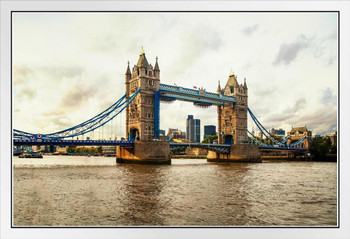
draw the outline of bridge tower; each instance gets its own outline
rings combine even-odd
[[[212,162],[261,162],[261,155],[257,145],[250,144],[246,144],[248,138],[247,135],[247,121],[248,99],[248,90],[245,78],[244,80],[244,84],[238,84],[237,77],[232,71],[225,86],[222,90],[219,82],[217,93],[229,96],[234,96],[236,99],[236,103],[224,103],[226,105],[218,106],[217,110],[218,116],[218,144],[231,144],[229,154],[225,154],[209,150],[207,157],[207,161]]]
[[[148,63],[144,50],[142,49],[137,64],[133,66],[132,71],[130,71],[129,63],[126,71],[125,78],[126,96],[128,97],[140,89],[140,93],[136,97],[132,103],[126,108],[126,135],[129,140],[134,140],[149,141],[154,139],[154,125],[155,117],[154,92],[159,90],[160,78],[160,72],[157,57],[154,67]]]
[[[154,67],[148,63],[144,50],[142,49],[137,64],[130,69],[129,62],[125,75],[125,81],[126,97],[129,97],[139,89],[140,91],[133,101],[126,109],[126,135],[128,140],[134,140],[134,146],[117,146],[117,150],[116,155],[117,159],[117,163],[131,163],[154,164],[171,164],[169,142],[153,141],[158,137],[159,131],[159,100],[160,72],[157,57]]]
[[[236,99],[236,104],[230,105],[218,106],[218,139],[219,144],[239,144],[247,141],[247,118],[248,96],[248,90],[246,82],[246,79],[244,79],[244,84],[238,84],[237,77],[232,71],[225,86],[222,90],[219,82],[217,93],[230,96],[234,96]]]

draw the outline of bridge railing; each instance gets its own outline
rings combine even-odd
[[[218,101],[216,101],[204,98],[204,99],[202,98],[200,99],[197,97],[185,95],[181,95],[177,94],[168,93],[164,96],[159,97],[162,99],[171,100],[171,101],[174,100],[179,99],[185,101],[197,103],[202,103],[210,105],[222,105],[225,103]]]
[[[231,96],[227,96],[220,94],[213,93],[204,91],[202,95],[201,92],[199,89],[197,90],[186,88],[179,86],[175,86],[163,84],[160,84],[160,90],[162,91],[166,91],[181,94],[188,94],[194,96],[198,96],[212,99],[220,101],[224,101],[234,103],[236,103],[236,98]]]
[[[50,139],[41,139],[37,140],[21,139],[14,139],[13,141],[14,145],[63,145],[61,146],[67,145],[65,146],[74,145],[133,145],[134,141],[120,140],[70,140]]]

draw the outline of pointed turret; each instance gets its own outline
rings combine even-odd
[[[128,63],[127,69],[125,75],[127,76],[131,76],[131,73],[129,65],[129,60]]]
[[[244,78],[244,88],[247,89],[246,78]]]
[[[226,85],[231,86],[237,87],[238,85],[237,79],[235,74],[234,74],[232,70],[231,71],[231,72],[229,76],[229,78]]]
[[[226,84],[224,89],[224,93],[225,95],[229,95],[234,94],[237,90],[234,89],[237,88],[238,88],[238,83],[236,77],[237,76],[233,73],[232,69],[231,72],[229,76],[229,78]]]
[[[129,65],[129,60],[128,63],[127,69],[125,75],[125,84],[127,97],[129,95],[130,87],[130,81],[132,76],[131,73]]]
[[[154,68],[154,72],[156,79],[160,79],[160,71],[158,63],[158,57],[156,57],[156,62]]]
[[[156,57],[156,61],[154,69],[154,71],[158,71],[159,72],[160,71],[158,63],[158,57]]]
[[[218,94],[222,94],[220,83],[220,81],[218,81],[218,85],[217,92]]]
[[[145,55],[145,50],[144,52],[143,46],[142,46],[139,59],[137,65],[138,67],[147,68],[148,66],[149,65]]]

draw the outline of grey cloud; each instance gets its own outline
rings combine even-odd
[[[288,118],[290,118],[294,116],[303,109],[305,108],[307,102],[305,98],[300,98],[295,102],[294,106],[286,108],[286,109],[282,111],[282,114],[290,115],[289,116]]]
[[[37,92],[36,89],[27,88],[23,88],[19,91],[18,96],[19,94],[19,98],[32,99],[36,96]]]
[[[69,119],[65,118],[56,117],[51,119],[53,124],[57,126],[58,129],[65,129],[73,126],[72,125],[72,124]]]
[[[223,40],[220,35],[215,29],[210,28],[206,27],[208,28],[202,28],[194,33],[195,32],[189,32],[185,33],[183,40],[185,50],[190,50],[187,48],[191,48],[195,51],[193,51],[193,56],[197,57],[200,50],[201,54],[203,54],[203,52],[211,49],[212,50],[216,50],[222,46],[223,42]]]
[[[274,87],[266,87],[262,88],[260,87],[256,87],[256,89],[254,89],[254,96],[265,96],[266,98],[266,95],[271,95],[275,92],[276,88]]]
[[[287,114],[283,113],[284,114],[273,114],[268,117],[265,121],[268,123],[266,124],[272,124],[272,126],[274,122],[283,122],[287,120],[293,116],[291,113]]]
[[[254,25],[246,27],[240,31],[242,32],[246,35],[248,35],[248,36],[255,32],[258,28],[258,24],[254,24]]]
[[[321,131],[317,131],[318,133],[318,134],[322,135],[326,135],[330,133],[334,133],[333,132],[337,131],[337,124],[335,121],[334,123],[327,125],[329,124],[325,124],[321,129],[321,126],[319,130]]]
[[[315,133],[323,135],[334,132],[337,127],[337,112],[336,107],[324,108],[326,107],[321,107],[312,112],[294,112],[284,113],[291,110],[286,110],[282,113],[272,115],[261,122],[264,126],[268,129],[272,127],[280,127],[280,125],[285,124],[298,127],[298,126],[302,126],[306,125],[308,129]],[[304,103],[299,102],[303,105]]]
[[[64,116],[65,114],[64,110],[51,110],[53,111],[43,112],[42,114],[43,116],[47,116],[56,117]]]
[[[337,99],[336,95],[334,95],[332,91],[328,86],[327,88],[323,90],[323,92],[322,96],[320,100],[322,104],[329,104],[336,105],[337,103]]]
[[[306,104],[306,102],[307,102],[305,98],[302,98],[298,99],[295,103],[294,108],[292,109],[293,111],[297,111],[304,108]]]
[[[71,78],[82,74],[85,70],[83,67],[77,66],[68,66],[62,67],[64,66],[60,66],[56,67],[41,67],[40,70],[50,75],[60,78],[64,77]]]
[[[208,28],[204,28],[195,32],[189,31],[184,32],[180,40],[182,43],[181,49],[178,50],[183,53],[177,57],[173,59],[174,64],[172,64],[172,68],[168,70],[169,75],[177,75],[185,69],[190,67],[198,61],[198,56],[205,57],[207,52],[211,50],[217,50],[223,46],[223,40],[219,33],[214,29]]]
[[[256,108],[250,108],[250,109],[255,116],[256,117],[260,120],[259,121],[261,120],[263,116],[269,114],[271,111],[271,107],[265,107],[257,102],[252,102],[252,104],[250,105],[257,106]],[[263,119],[264,120],[260,122],[264,125],[265,125],[265,121],[267,120]]]
[[[71,89],[62,97],[61,106],[61,107],[66,108],[64,107],[74,108],[78,108],[82,103],[86,102],[89,98],[94,96],[98,91],[99,90],[97,87],[93,86],[79,86],[73,85]]]
[[[294,120],[297,122],[301,122],[302,124],[306,124],[311,130],[318,133],[319,134],[327,134],[335,131],[336,130],[337,122],[337,110],[335,106],[331,107],[323,107],[316,110],[318,111],[310,112]]]
[[[39,125],[40,131],[43,133],[53,133],[61,130],[66,129],[72,126],[72,124],[68,118],[66,117],[57,117],[52,115],[52,116],[45,117],[45,120],[39,120],[41,121],[36,120],[36,124]],[[53,129],[54,130],[49,130],[49,128]],[[48,123],[49,121],[49,125]]]
[[[71,78],[80,75],[84,73],[85,69],[79,66],[61,66],[53,67],[43,66],[36,68],[33,69],[25,66],[14,66],[13,78],[14,80],[14,85],[20,85],[29,81],[30,80],[36,80],[38,79],[34,76],[38,72],[42,72],[53,78],[60,78],[64,77]]]
[[[325,37],[321,39],[321,41],[325,41],[329,40],[333,41],[331,40],[336,40],[338,36],[337,33],[336,29],[335,31],[332,32],[332,33]]]
[[[295,41],[287,44],[282,44],[280,47],[274,62],[272,63],[275,65],[283,64],[287,65],[291,63],[297,56],[302,50],[310,46],[310,39],[306,38],[304,35],[300,35]]]
[[[111,34],[109,34],[102,36],[96,36],[93,40],[92,48],[93,50],[104,51],[108,52],[112,51],[116,49],[120,46],[118,43],[118,42],[122,42],[125,40],[125,36],[116,36],[110,33]]]
[[[315,58],[319,58],[323,60],[327,66],[332,65],[336,63],[337,59],[336,49],[337,45],[337,40],[336,42],[337,36],[337,31],[335,31],[330,34],[324,37],[320,38],[317,36],[312,37],[312,45],[310,48],[310,50],[312,54]]]
[[[242,68],[246,70],[250,70],[252,68],[258,67],[262,65],[262,61],[258,60],[254,61],[249,61],[245,63],[242,67]]]
[[[306,104],[306,99],[304,98],[299,98],[292,107],[288,107],[284,109],[281,113],[276,113],[270,114],[270,116],[265,119],[266,125],[277,125],[281,123],[282,122],[284,122],[294,118],[297,116],[299,111],[305,108]]]
[[[119,99],[113,99],[112,101],[110,100],[104,101],[106,102],[101,102],[101,104],[99,104],[98,109],[99,112],[101,112],[105,110],[117,101]]]
[[[216,50],[222,46],[223,42],[222,38],[221,38],[219,33],[212,29],[202,29],[201,37],[197,40],[200,42],[201,48],[202,49],[211,49]]]
[[[71,111],[78,110],[83,105],[89,103],[87,102],[93,98],[103,99],[103,97],[107,98],[110,94],[106,94],[106,90],[101,91],[101,82],[106,82],[106,77],[101,77],[101,78],[93,82],[93,84],[88,84],[89,81],[84,81],[82,84],[80,81],[76,82],[72,81],[67,87],[67,91],[65,93],[61,98],[61,102],[55,107],[49,111],[42,113],[42,116],[50,120],[45,120],[50,122],[53,128],[58,129],[62,129],[70,127],[76,123],[71,123],[69,115]]]
[[[30,68],[26,66],[14,66],[13,77],[13,81],[14,85],[18,85],[22,84],[26,82],[33,72],[34,71]]]

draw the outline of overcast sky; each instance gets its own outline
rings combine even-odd
[[[125,93],[124,76],[128,60],[133,66],[137,62],[142,45],[149,63],[154,64],[157,55],[162,83],[192,88],[193,86],[202,87],[211,92],[216,92],[218,81],[224,86],[232,69],[241,84],[246,77],[248,88],[248,103],[251,110],[266,128],[282,128],[289,132],[292,126],[307,126],[313,133],[322,135],[334,132],[337,126],[337,81],[338,77],[337,32],[337,15],[333,13],[195,13],[166,13],[162,14],[138,13],[13,13],[13,128],[28,132],[37,133],[50,133],[65,129],[87,120],[102,111],[117,100]],[[201,109],[188,102],[177,102],[170,104],[161,104],[161,129],[178,128],[185,131],[187,114],[191,114],[200,119],[202,135],[204,125],[217,124],[216,107]],[[111,137],[124,135],[125,130],[117,125],[125,125],[125,114],[115,120],[101,132],[106,135],[112,133]],[[249,120],[248,129],[253,129],[252,121]]]

